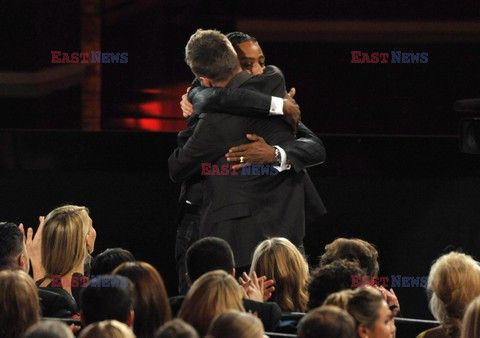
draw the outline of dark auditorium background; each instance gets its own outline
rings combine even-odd
[[[460,152],[459,122],[463,118],[480,117],[480,112],[455,112],[454,105],[456,100],[480,98],[480,2],[476,0],[451,0],[289,1],[267,0],[251,2],[235,0],[21,0],[0,2],[0,155],[1,219],[36,227],[39,216],[66,202],[88,206],[97,232],[95,254],[114,246],[131,250],[137,258],[154,264],[165,279],[170,297],[176,294],[174,248],[179,187],[168,179],[167,158],[176,146],[175,134],[185,126],[178,101],[193,77],[183,60],[184,46],[196,28],[215,28],[225,32],[242,30],[258,38],[269,63],[283,69],[288,87],[295,86],[304,122],[325,142],[327,162],[308,170],[329,211],[327,215],[307,227],[306,248],[310,263],[316,265],[325,245],[340,236],[363,238],[377,245],[380,257],[380,275],[427,276],[432,261],[447,249],[460,249],[480,259],[480,155]],[[128,63],[52,63],[51,51],[74,52],[94,51],[128,53]],[[374,52],[428,52],[428,63],[351,63],[351,51]],[[416,287],[396,287],[404,317],[430,319],[424,288]]]

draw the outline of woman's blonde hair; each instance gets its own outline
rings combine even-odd
[[[333,305],[345,310],[347,309],[348,301],[352,298],[354,294],[354,290],[348,289],[340,291],[331,294],[326,298],[323,304],[324,305]]]
[[[114,320],[107,320],[99,322],[93,323],[89,325],[84,329],[80,332],[79,338],[95,338],[99,337],[106,338],[135,338],[135,335],[127,325],[118,321]]]
[[[271,300],[277,303],[284,312],[295,312],[293,311],[305,312],[307,308],[308,298],[307,286],[309,275],[309,269],[305,258],[295,246],[288,239],[281,237],[276,237],[262,241],[256,248],[253,255],[252,263],[250,272],[255,271],[258,276],[265,276],[269,279],[273,279],[275,283],[275,291],[272,296]]]
[[[456,252],[451,252],[442,256],[432,265],[428,279],[427,292],[430,298],[429,306],[432,313],[435,318],[440,321],[445,328],[449,337],[460,337],[462,326],[462,321],[465,310],[470,301],[480,295],[480,268],[479,263],[470,256]]]
[[[359,287],[351,293],[345,293],[347,297],[351,295],[351,297],[348,301],[346,310],[347,310],[356,322],[356,328],[360,324],[364,324],[368,328],[373,328],[377,319],[380,314],[380,309],[385,301],[379,291],[371,287]]]
[[[75,267],[84,263],[89,254],[86,241],[86,238],[89,231],[89,220],[88,209],[82,206],[66,205],[53,210],[45,217],[42,238],[42,248],[41,252],[42,262],[47,277],[54,275],[59,275],[63,276],[72,271]]]
[[[135,290],[134,305],[135,318],[134,323],[134,331],[138,337],[152,337],[157,329],[166,322],[171,319],[171,310],[169,301],[162,277],[156,269],[151,265],[145,262],[126,262],[117,267],[113,272],[114,275],[119,275],[127,277],[134,285]]]
[[[461,337],[463,338],[480,337],[480,296],[471,301],[468,306],[463,319],[463,326],[462,333]]]
[[[262,338],[264,334],[264,330],[262,322],[256,317],[248,313],[231,310],[218,315],[217,315],[210,325],[206,338],[221,338],[225,337],[232,338]]]
[[[242,301],[243,293],[240,286],[231,275],[222,270],[214,270],[203,275],[195,281],[185,297],[177,317],[191,324],[198,332],[201,336],[205,335],[212,320],[219,314],[231,310],[245,311]]]
[[[14,338],[19,337],[32,325],[36,323],[40,320],[41,311],[39,301],[37,288],[32,279],[28,274],[21,270],[9,270],[0,272],[0,337],[5,338]]]

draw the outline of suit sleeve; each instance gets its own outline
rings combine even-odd
[[[297,139],[279,144],[279,146],[283,148],[287,155],[287,159],[291,162],[293,168],[297,173],[305,168],[323,163],[326,158],[326,154],[324,146],[321,140],[308,128],[302,123],[300,123],[297,133]]]
[[[194,109],[197,113],[224,113],[228,112],[229,114],[255,117],[256,116],[268,116],[270,112],[271,98],[273,96],[252,90],[240,88],[204,88],[203,90],[196,92],[192,98],[192,102]]]
[[[175,182],[182,182],[201,171],[201,163],[214,163],[219,157],[224,155],[226,151],[223,146],[219,136],[217,135],[215,125],[219,126],[215,116],[220,116],[220,114],[213,114],[209,115],[203,114],[200,119],[192,135],[184,145],[177,147],[168,159],[169,173],[171,179]]]

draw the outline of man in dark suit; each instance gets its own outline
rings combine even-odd
[[[213,235],[226,239],[230,244],[237,258],[237,264],[241,266],[250,264],[250,256],[257,243],[269,236],[286,236],[299,247],[302,243],[304,232],[304,171],[289,170],[282,172],[275,176],[247,176],[243,175],[207,176],[206,183],[206,203],[201,224],[200,237]],[[245,142],[245,134],[250,133],[261,134],[267,143],[282,145],[294,140],[290,127],[281,117],[256,118],[223,114],[202,114],[193,134],[183,147],[177,149],[169,159],[170,173],[173,181],[184,181],[200,170],[201,163],[211,163],[217,165],[228,165],[224,155],[231,147]],[[222,34],[210,31],[198,31],[192,37],[187,46],[187,62],[204,86],[235,88],[239,87],[262,91],[267,94],[282,97],[286,91],[283,76],[277,68],[271,66],[263,76],[252,78],[251,74],[241,71],[236,56],[231,46]],[[195,106],[195,96],[201,94],[202,88],[192,91],[190,95]]]

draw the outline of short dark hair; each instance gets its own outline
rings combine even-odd
[[[355,322],[351,315],[346,311],[335,306],[330,306],[326,305],[315,309],[306,314],[300,321],[298,325],[298,338],[319,338],[323,337],[328,338],[332,337],[343,338],[355,337]]]
[[[232,44],[234,46],[247,41],[257,42],[257,39],[243,32],[231,32],[227,34],[226,35],[226,36]]]
[[[198,29],[190,38],[185,48],[185,61],[197,78],[202,77],[207,77],[214,81],[223,81],[234,75],[236,69],[240,67],[238,57],[232,45],[225,35],[215,30],[206,30]]]
[[[232,250],[229,244],[223,239],[215,237],[206,237],[197,241],[187,250],[185,259],[186,265],[186,270],[192,283],[205,273],[215,270],[223,270],[230,274],[231,274],[235,264]]]
[[[13,266],[15,258],[23,252],[23,235],[22,233],[16,224],[9,222],[0,222],[0,271],[3,270],[14,268]]]
[[[308,287],[309,295],[309,299],[308,308],[311,309],[322,305],[325,300],[330,294],[346,289],[352,289],[352,275],[363,275],[364,272],[357,262],[353,262],[345,259],[339,259],[327,265],[317,267],[311,273]]]
[[[92,279],[80,293],[80,308],[83,313],[85,325],[105,320],[109,320],[113,319],[121,322],[126,323],[133,308],[133,288],[131,283],[126,277],[106,275]]]
[[[93,262],[91,267],[90,274],[93,276],[112,274],[113,270],[123,263],[128,262],[134,262],[135,258],[131,252],[127,250],[120,248],[109,248],[104,251],[96,256]]]

